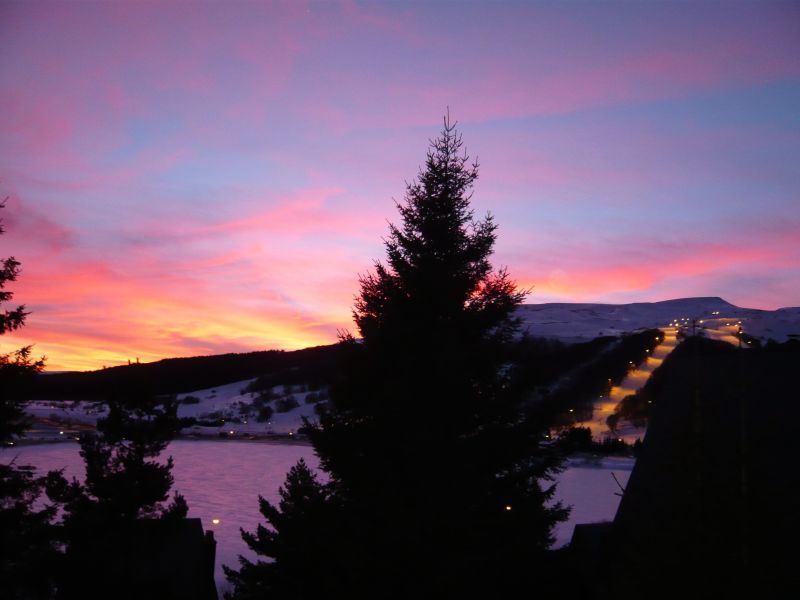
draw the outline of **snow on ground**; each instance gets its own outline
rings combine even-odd
[[[197,399],[197,403],[180,403],[178,411],[179,417],[191,417],[207,423],[183,429],[183,434],[205,437],[220,437],[237,438],[255,436],[294,436],[302,425],[303,417],[315,420],[315,404],[306,404],[306,398],[309,393],[304,386],[292,386],[290,393],[281,385],[271,389],[274,399],[265,403],[274,411],[266,422],[259,422],[255,417],[240,413],[240,405],[250,405],[258,394],[242,393],[246,386],[255,380],[251,379],[177,395],[181,402],[190,397]],[[28,404],[25,410],[37,420],[34,426],[26,435],[27,440],[52,441],[76,436],[81,430],[94,426],[98,418],[102,417],[106,411],[95,403],[39,400]],[[299,405],[285,412],[278,412],[279,400],[292,398]]]
[[[253,560],[257,557],[247,547],[240,536],[240,527],[252,532],[264,520],[257,509],[259,494],[274,504],[279,500],[278,489],[284,482],[286,472],[302,457],[313,470],[319,466],[311,446],[278,443],[194,441],[179,440],[171,443],[162,456],[174,457],[174,489],[185,496],[189,506],[189,516],[201,518],[204,527],[213,531],[218,544],[215,567],[215,577],[220,593],[231,589],[222,572],[222,564],[236,567],[238,554]],[[568,520],[555,526],[555,548],[569,544],[575,524],[613,520],[620,500],[616,478],[622,486],[626,486],[634,459],[617,457],[593,458],[589,456],[567,460],[564,471],[557,476],[556,499],[573,508]],[[42,472],[52,469],[65,469],[65,476],[83,479],[85,468],[76,443],[30,445],[20,448],[0,448],[0,464],[8,464],[11,460],[35,466]]]
[[[587,341],[603,335],[616,335],[646,328],[665,328],[671,323],[690,323],[692,319],[705,321],[702,325],[726,324],[726,334],[735,333],[734,324],[741,321],[745,333],[765,341],[772,339],[782,342],[793,337],[800,340],[800,307],[783,308],[773,311],[741,308],[715,297],[677,299],[651,303],[611,304],[548,303],[522,305],[517,314],[523,320],[522,328],[534,336],[557,338],[567,342]]]
[[[317,417],[314,411],[315,405],[306,403],[306,397],[310,393],[305,386],[292,386],[292,391],[288,394],[283,386],[276,386],[270,390],[278,398],[292,398],[299,406],[285,412],[277,412],[278,399],[266,403],[274,410],[272,415],[267,422],[258,422],[254,416],[245,416],[240,413],[239,406],[251,404],[256,398],[257,394],[243,392],[247,385],[254,381],[253,379],[178,395],[179,401],[193,396],[201,401],[197,404],[180,404],[178,415],[182,417],[191,417],[202,420],[218,419],[221,423],[214,427],[196,425],[183,431],[188,434],[241,436],[246,435],[294,435],[301,426],[303,417],[313,420]]]
[[[554,534],[556,539],[553,548],[561,548],[570,542],[576,524],[613,521],[621,498],[622,490],[626,485],[635,461],[631,458],[617,457],[607,457],[599,458],[585,457],[581,458],[575,457],[566,462],[565,469],[557,478],[555,500],[572,507],[568,520],[555,526]]]
[[[621,400],[644,386],[652,373],[676,346],[678,331],[691,334],[693,329],[711,338],[738,345],[741,339],[744,348],[750,343],[745,338],[739,338],[739,331],[765,342],[771,339],[781,342],[791,339],[800,339],[800,307],[786,308],[770,311],[741,308],[715,297],[678,299],[652,303],[615,304],[590,304],[556,303],[522,305],[517,314],[522,320],[522,329],[533,336],[555,338],[570,343],[585,341],[608,335],[616,336],[642,329],[657,328],[666,333],[665,339],[645,362],[632,372],[606,396],[600,396],[594,404],[592,419],[578,424],[590,428],[595,438],[615,436],[630,443],[644,436],[645,429],[624,423],[614,432],[609,430],[606,421]]]
[[[627,396],[633,394],[645,385],[652,373],[674,349],[677,344],[677,327],[665,327],[660,330],[665,334],[664,338],[643,363],[629,373],[618,386],[613,386],[608,396],[600,396],[593,406],[593,412],[591,421],[578,422],[578,426],[590,427],[593,437],[600,439],[607,437],[616,437],[632,444],[637,438],[644,438],[645,428],[638,428],[628,423],[623,423],[612,433],[607,424],[608,417],[612,415],[618,403]]]
[[[595,435],[610,435],[605,421],[621,398],[638,390],[676,344],[675,335],[678,329],[688,330],[693,323],[709,337],[737,344],[739,327],[746,334],[762,340],[784,341],[791,338],[800,339],[800,307],[766,311],[736,307],[720,298],[706,297],[678,299],[652,303],[614,304],[593,304],[559,303],[522,305],[518,311],[523,330],[535,336],[556,338],[566,342],[587,341],[603,335],[618,335],[646,328],[658,328],[667,333],[667,338],[642,365],[611,391],[610,397],[598,399],[592,420],[581,425],[589,425]],[[302,425],[302,417],[315,418],[314,405],[305,403],[307,392],[296,386],[288,394],[282,385],[272,389],[273,395],[282,398],[292,397],[300,405],[286,412],[277,412],[277,399],[268,403],[274,412],[266,423],[240,413],[239,405],[252,403],[256,396],[242,392],[252,379],[179,395],[180,400],[192,396],[200,401],[196,404],[180,404],[179,415],[207,421],[207,426],[195,426],[184,430],[187,434],[228,437],[274,435],[293,436]],[[27,410],[38,420],[28,438],[47,440],[73,435],[83,428],[93,425],[103,412],[91,403],[58,402],[42,400],[30,403]],[[643,431],[622,429],[617,434],[629,441],[641,436]]]

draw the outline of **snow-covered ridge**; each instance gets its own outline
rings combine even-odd
[[[522,321],[522,330],[534,336],[554,338],[569,342],[587,341],[605,335],[615,336],[645,328],[669,329],[671,322],[685,327],[694,319],[709,337],[737,344],[736,333],[740,325],[746,334],[764,341],[771,339],[781,342],[791,339],[800,339],[800,306],[769,311],[737,307],[718,297],[677,299],[651,303],[613,304],[567,303],[528,304],[519,307],[517,315]],[[187,434],[236,438],[252,436],[295,436],[302,425],[303,416],[314,420],[317,399],[309,398],[311,391],[304,386],[276,386],[270,390],[272,397],[264,402],[273,410],[269,418],[258,420],[259,394],[245,392],[245,388],[254,380],[250,379],[181,394],[180,416],[196,418],[200,424],[183,432]],[[32,439],[62,439],[73,435],[83,427],[91,427],[104,411],[93,403],[83,402],[77,403],[41,400],[29,403],[27,411],[38,420],[28,437]]]
[[[599,336],[610,335],[614,336],[644,328],[662,328],[677,320],[688,319],[702,320],[711,325],[721,325],[740,320],[746,333],[764,341],[771,339],[781,342],[791,338],[800,339],[800,307],[789,307],[771,311],[738,307],[718,297],[698,297],[677,299],[648,303],[612,304],[590,303],[550,303],[521,305],[516,315],[522,319],[522,330],[535,336],[556,338],[568,342],[586,341]]]

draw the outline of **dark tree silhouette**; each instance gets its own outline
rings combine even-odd
[[[506,350],[519,326],[512,313],[524,297],[504,269],[495,272],[489,260],[497,234],[491,215],[476,221],[470,207],[471,189],[478,176],[478,164],[469,160],[455,126],[446,117],[441,135],[431,142],[424,168],[407,188],[404,202],[397,205],[403,223],[391,226],[386,244],[387,263],[376,262],[373,273],[363,276],[353,315],[362,339],[343,336],[344,358],[341,378],[332,386],[332,410],[322,415],[319,424],[306,424],[323,469],[328,475],[326,511],[335,505],[338,516],[313,531],[318,541],[338,535],[335,560],[313,567],[323,583],[338,574],[352,597],[410,597],[465,594],[481,589],[494,593],[527,579],[552,541],[552,526],[567,515],[561,505],[548,506],[554,487],[546,483],[558,468],[558,458],[539,446],[547,421],[526,411],[509,383]],[[256,549],[277,560],[269,570],[253,573],[268,590],[282,577],[285,562],[272,545]],[[306,577],[299,585],[301,598],[330,590]],[[275,531],[281,544],[296,545],[292,531]],[[308,550],[308,570],[319,549]],[[281,507],[287,520],[296,507]],[[238,591],[246,572],[233,579]],[[286,481],[286,490],[291,496],[293,481]]]
[[[320,532],[331,531],[331,525],[337,517],[336,505],[331,501],[329,489],[317,481],[316,477],[302,459],[288,473],[284,486],[279,490],[280,500],[277,507],[259,496],[260,511],[271,528],[259,525],[255,533],[242,532],[242,536],[249,548],[259,555],[273,558],[274,562],[258,561],[254,563],[239,556],[240,568],[238,572],[226,566],[222,567],[236,589],[236,599],[259,599],[270,596],[279,597],[305,597],[309,578],[313,579],[313,588],[344,591],[340,575],[321,582],[320,576],[335,574],[325,566],[336,562],[337,539],[331,536],[321,537]]]
[[[30,346],[8,353],[0,353],[0,443],[7,443],[14,437],[22,435],[31,423],[26,416],[21,403],[26,385],[30,383],[31,378],[43,369],[45,359],[32,360]],[[0,261],[0,305],[13,300],[13,292],[6,289],[6,283],[15,281],[20,271],[20,263],[12,256]],[[13,331],[22,327],[28,314],[23,304],[12,308],[0,308],[0,335]],[[5,232],[0,218],[0,235]],[[4,208],[6,201],[0,202],[0,208]]]
[[[178,402],[174,396],[155,396],[141,379],[133,379],[123,388],[112,395],[106,404],[108,414],[97,421],[97,433],[84,433],[79,441],[86,468],[85,484],[73,479],[70,483],[59,473],[49,473],[47,494],[64,507],[63,538],[66,544],[66,559],[59,587],[59,598],[93,597],[97,594],[119,597],[160,597],[148,571],[146,555],[171,527],[186,516],[187,506],[183,497],[177,493],[169,503],[169,492],[173,482],[171,456],[164,463],[157,458],[185,423],[177,415]]]
[[[33,467],[17,464],[14,458],[9,463],[0,464],[0,585],[3,598],[48,598],[53,588],[51,576],[58,558],[51,522],[56,510],[54,506],[36,504],[43,492],[44,478],[37,477]],[[25,347],[10,353],[0,354],[0,445],[13,445],[16,438],[21,437],[30,424],[22,405],[26,384],[44,367],[44,358],[37,361],[31,360],[31,347]],[[0,303],[12,300],[14,293],[4,288],[7,282],[15,281],[20,269],[20,263],[12,257],[0,261]],[[27,315],[24,306],[0,311],[0,335],[22,327]],[[0,220],[0,235],[4,231]]]

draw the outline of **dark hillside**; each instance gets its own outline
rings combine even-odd
[[[728,344],[690,337],[669,356],[648,388],[655,405],[642,453],[631,476],[614,524],[614,565],[617,593],[658,589],[678,593],[691,589],[699,595],[714,597],[746,591],[757,592],[760,597],[779,597],[800,580],[796,565],[796,546],[800,530],[800,517],[798,513],[800,438],[797,434],[800,410],[796,379],[800,362],[800,343],[773,344],[763,349],[739,350]]]
[[[108,390],[124,385],[134,375],[149,382],[158,394],[176,394],[207,388],[270,374],[282,382],[295,379],[309,383],[329,381],[335,370],[339,345],[313,347],[295,351],[269,351],[235,354],[167,359],[151,363],[126,365],[88,372],[76,372],[42,375],[35,379],[29,397],[36,399],[84,399],[88,400],[105,398]]]

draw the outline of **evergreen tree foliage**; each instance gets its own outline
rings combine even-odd
[[[22,598],[49,598],[53,588],[51,576],[59,557],[54,537],[52,522],[56,509],[53,505],[39,506],[37,502],[43,493],[44,477],[37,477],[33,467],[17,464],[14,458],[8,463],[0,464],[0,596],[11,599]],[[0,445],[12,445],[16,439],[22,436],[30,424],[22,405],[26,383],[44,368],[44,359],[32,360],[30,346],[12,352],[0,354]],[[5,288],[7,282],[15,281],[19,273],[20,263],[12,257],[0,261],[0,303],[12,300],[14,294]],[[0,335],[22,327],[27,313],[23,306],[0,310]],[[0,235],[4,231],[0,220]]]
[[[44,478],[37,476],[34,468],[26,465],[16,465],[13,461],[9,464],[0,464],[0,598],[16,599],[50,598],[53,592],[52,574],[58,568],[60,555],[56,543],[56,532],[52,523],[57,507],[51,504],[37,509],[37,502],[43,492]]]
[[[109,397],[106,416],[97,420],[97,432],[82,434],[80,441],[80,452],[86,467],[85,483],[73,479],[70,483],[59,473],[50,473],[47,492],[50,497],[63,505],[64,514],[62,535],[66,545],[66,563],[61,575],[59,598],[85,597],[94,593],[126,597],[153,597],[154,592],[146,573],[135,570],[145,559],[140,555],[152,550],[151,546],[175,523],[186,516],[188,508],[183,497],[176,493],[169,502],[169,492],[173,482],[171,456],[164,462],[157,459],[185,423],[177,415],[178,402],[174,396],[155,396],[141,380],[133,381]]]
[[[326,510],[338,513],[314,531],[318,543],[338,534],[337,570],[352,597],[424,597],[473,593],[478,589],[491,593],[526,580],[552,542],[552,526],[567,515],[562,506],[549,504],[555,488],[547,482],[558,469],[560,459],[541,446],[547,420],[525,410],[509,379],[506,350],[519,326],[512,313],[524,297],[504,269],[493,270],[490,260],[497,228],[491,216],[476,221],[469,202],[479,167],[465,153],[461,136],[446,117],[441,135],[431,142],[423,170],[407,187],[404,201],[398,205],[402,223],[390,226],[386,245],[387,262],[376,262],[372,273],[362,276],[353,314],[361,340],[345,334],[343,374],[331,389],[332,409],[307,428],[322,468],[328,474]],[[258,574],[268,585],[283,576],[284,560],[278,555],[273,567]],[[274,531],[282,544],[295,545],[291,531]],[[309,570],[317,548],[309,542]],[[333,567],[322,565],[325,580]],[[287,479],[286,489],[291,495],[293,482]],[[296,510],[288,504],[283,513]]]
[[[235,588],[235,599],[259,599],[267,597],[309,597],[324,593],[345,592],[340,570],[330,567],[337,562],[337,542],[335,536],[320,537],[320,532],[329,531],[338,515],[327,487],[320,482],[302,459],[288,473],[284,486],[279,490],[280,500],[276,507],[259,495],[259,508],[270,528],[259,525],[254,533],[242,531],[242,536],[250,549],[260,556],[269,557],[273,562],[258,561],[254,563],[240,556],[240,570],[236,571],[224,565],[224,571]]]
[[[24,347],[13,352],[0,354],[0,443],[7,443],[14,437],[21,436],[30,424],[26,417],[21,403],[26,385],[32,377],[44,368],[44,358],[37,360],[31,359],[31,347]],[[19,274],[21,264],[12,256],[0,260],[0,305],[13,299],[14,293],[5,288],[7,283],[15,281]],[[0,308],[0,335],[19,329],[23,326],[27,315],[24,304],[11,308]],[[0,218],[0,236],[4,231]],[[0,208],[4,208],[6,202],[0,202]]]

